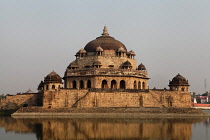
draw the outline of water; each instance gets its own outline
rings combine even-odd
[[[12,139],[20,140],[54,140],[52,139],[61,140],[81,140],[85,139],[98,140],[110,140],[114,139],[121,140],[172,140],[210,140],[210,122],[209,118],[137,118],[73,118],[20,118],[4,117],[0,117],[0,140],[14,140]]]

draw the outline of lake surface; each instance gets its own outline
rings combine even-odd
[[[114,139],[119,140],[210,140],[210,118],[137,118],[73,118],[20,118],[4,117],[0,117],[0,140],[7,140],[47,140],[87,140],[89,139],[94,140],[110,140]]]

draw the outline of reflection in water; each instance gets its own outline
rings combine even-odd
[[[131,119],[127,118],[121,119],[123,118],[93,118],[95,119],[89,118],[22,118],[0,117],[0,127],[4,127],[6,131],[12,131],[24,133],[36,133],[37,139],[42,140],[56,139],[59,140],[84,139],[138,139],[147,140],[151,139],[166,140],[190,140],[192,135],[192,123],[194,123],[202,121],[202,118],[191,119],[187,118],[168,119],[164,118],[154,119],[139,119],[133,118]]]

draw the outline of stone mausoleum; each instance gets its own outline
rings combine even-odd
[[[91,41],[83,48],[78,51],[75,55],[76,59],[69,64],[66,68],[63,79],[54,71],[47,75],[40,83],[38,87],[38,93],[26,93],[17,95],[9,96],[1,100],[1,104],[8,102],[13,102],[20,106],[35,106],[39,105],[45,108],[84,107],[191,107],[191,95],[188,90],[189,85],[187,80],[179,74],[172,79],[169,83],[169,89],[149,89],[148,81],[149,79],[146,67],[142,63],[138,64],[135,58],[136,54],[133,50],[128,51],[125,45],[121,42],[110,36],[105,25],[102,35]]]

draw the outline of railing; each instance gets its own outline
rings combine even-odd
[[[121,75],[119,76],[127,75],[125,76],[129,75],[141,77],[147,77],[147,73],[146,71],[142,71],[129,69],[119,69],[103,68],[84,68],[80,69],[71,69],[67,70],[66,75],[67,76],[73,76],[90,75]]]

